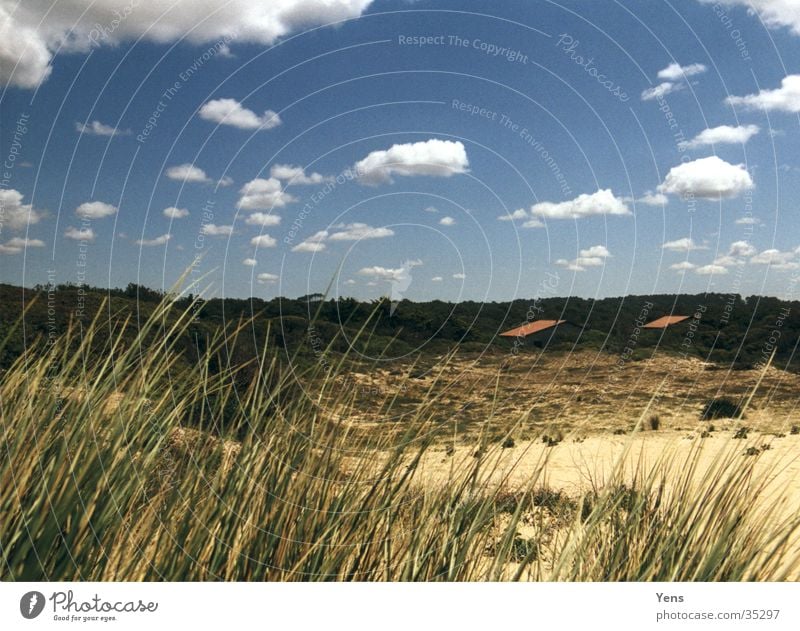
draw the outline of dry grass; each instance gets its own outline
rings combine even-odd
[[[501,463],[518,449],[491,436],[491,421],[481,425],[468,459],[451,458],[447,473],[434,484],[424,482],[421,465],[452,427],[441,416],[448,357],[426,381],[428,395],[385,431],[362,431],[351,421],[359,407],[354,393],[336,386],[337,370],[323,374],[319,364],[298,378],[318,385],[314,398],[281,396],[291,386],[266,348],[256,376],[245,391],[235,391],[229,375],[211,375],[206,362],[179,370],[170,342],[189,321],[189,312],[173,319],[172,331],[162,331],[167,304],[141,328],[140,343],[150,329],[159,331],[160,347],[125,347],[113,336],[103,362],[87,361],[93,336],[107,334],[108,322],[85,329],[78,353],[67,353],[74,331],[54,344],[33,349],[1,378],[0,423],[3,447],[0,470],[0,579],[22,580],[781,580],[796,566],[798,519],[784,514],[781,496],[763,499],[772,472],[755,469],[759,458],[741,458],[741,449],[724,453],[698,477],[699,452],[693,449],[680,463],[663,460],[631,478],[620,461],[602,483],[574,498],[548,488],[548,455],[561,447],[542,448],[545,455],[513,485],[514,469]],[[236,418],[224,420],[231,427],[248,427],[241,440],[225,440],[205,429],[219,428],[233,403]],[[504,436],[511,436],[525,419],[502,416]],[[375,408],[375,413],[395,417],[395,399],[388,397]],[[201,409],[199,430],[184,427],[188,411]],[[207,361],[225,339],[211,344]]]

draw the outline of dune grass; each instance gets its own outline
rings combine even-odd
[[[236,367],[212,373],[234,336],[247,333],[247,322],[211,341],[202,361],[188,366],[178,361],[174,342],[191,321],[191,310],[175,314],[167,301],[141,327],[136,342],[125,346],[120,332],[127,323],[109,322],[102,310],[92,324],[31,348],[0,379],[0,577],[4,580],[339,580],[433,581],[512,580],[783,580],[796,564],[799,521],[782,516],[780,498],[762,498],[770,474],[755,471],[755,459],[729,453],[697,481],[697,450],[685,462],[663,462],[630,479],[621,467],[585,496],[570,498],[546,489],[546,459],[522,488],[508,489],[509,472],[498,474],[503,441],[477,445],[474,457],[453,463],[448,480],[432,485],[421,481],[420,464],[433,445],[447,441],[448,422],[435,412],[436,386],[404,421],[382,431],[361,432],[340,413],[354,403],[353,394],[335,384],[345,362],[333,356],[301,371],[285,371],[274,349],[265,348],[246,388],[236,388]],[[317,404],[333,396],[339,413],[335,416]],[[393,397],[378,404],[385,415],[392,415]],[[106,351],[99,362],[90,351],[102,342]],[[304,394],[297,384],[317,384]]]

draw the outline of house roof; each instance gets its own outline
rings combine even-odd
[[[690,316],[680,315],[670,315],[668,316],[663,316],[644,325],[643,328],[648,329],[663,329],[667,327],[684,321],[690,318]]]
[[[501,333],[500,336],[507,337],[523,337],[549,329],[561,324],[566,323],[566,320],[539,320],[532,322]]]

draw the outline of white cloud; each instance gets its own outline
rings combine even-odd
[[[14,189],[0,189],[0,224],[5,227],[11,230],[20,230],[31,224],[37,224],[44,216],[43,212],[33,209],[32,205],[22,203],[23,197],[22,193]]]
[[[671,93],[684,89],[685,85],[684,83],[675,83],[666,81],[661,83],[656,86],[644,90],[641,95],[641,100],[646,101],[658,99],[662,98]]]
[[[73,227],[68,227],[64,234],[65,238],[77,241],[85,241],[90,242],[95,241],[96,235],[91,228],[86,228],[80,229]]]
[[[363,223],[353,223],[349,224],[339,224],[333,228],[339,231],[330,234],[327,238],[328,241],[351,241],[391,237],[395,234],[393,230],[385,227],[373,227]]]
[[[670,269],[678,271],[682,273],[695,269],[697,266],[687,261],[684,261],[670,265]]]
[[[519,208],[510,213],[508,213],[498,216],[497,219],[501,221],[512,221],[523,220],[529,217],[528,213],[524,208]]]
[[[463,273],[456,273],[452,275],[452,278],[459,280],[464,280],[466,277],[467,276]]]
[[[224,176],[217,181],[217,185],[220,187],[226,187],[230,186],[235,183],[234,182],[233,178],[229,176]]]
[[[267,248],[275,247],[277,245],[277,241],[274,238],[267,234],[263,234],[258,236],[254,237],[250,240],[251,245],[258,247]]]
[[[682,252],[687,252],[695,250],[705,249],[704,247],[696,244],[692,238],[686,237],[675,240],[666,242],[662,245],[663,249],[671,251]]]
[[[201,230],[202,234],[209,236],[230,236],[233,232],[233,225],[218,225],[211,223],[207,223],[202,225]]]
[[[302,185],[319,184],[334,180],[329,176],[324,176],[315,172],[306,175],[303,167],[284,164],[276,164],[271,167],[270,172],[270,177],[280,180],[285,181],[287,185]]]
[[[76,208],[75,213],[78,217],[90,219],[96,219],[111,216],[117,213],[118,209],[116,206],[103,202],[97,201],[92,202],[86,202],[81,204]]]
[[[222,57],[229,55],[229,43],[223,39],[270,45],[280,38],[298,30],[360,16],[373,0],[286,0],[267,2],[254,2],[250,0],[205,0],[199,6],[196,0],[151,0],[133,3],[129,0],[98,0],[88,3],[78,0],[27,0],[23,3],[3,2],[0,6],[0,82],[23,88],[35,88],[48,77],[51,71],[50,63],[55,52],[86,51],[93,47],[135,40],[140,37],[161,44],[177,41],[183,38],[194,44],[215,42],[211,49]],[[114,24],[114,30],[100,27]]]
[[[383,281],[396,282],[402,280],[409,270],[406,267],[396,268],[387,268],[380,266],[372,266],[363,268],[358,271],[359,275],[365,276]]]
[[[326,243],[320,242],[310,241],[306,240],[298,244],[292,248],[292,252],[311,253],[316,253],[321,252],[327,249]]]
[[[38,239],[30,239],[15,237],[3,244],[0,244],[0,254],[17,254],[29,247],[44,247],[44,242]]]
[[[605,259],[611,256],[609,251],[604,245],[596,245],[589,248],[580,250],[577,258],[572,260],[560,259],[556,260],[556,265],[562,266],[570,270],[579,272],[584,271],[589,267],[598,267],[604,265]]]
[[[164,216],[170,219],[178,219],[187,217],[189,214],[188,210],[184,208],[171,207],[167,207],[161,212]]]
[[[672,63],[665,68],[659,71],[657,75],[659,79],[670,81],[674,81],[693,76],[703,73],[707,71],[707,67],[700,63],[696,63],[683,66],[677,63]]]
[[[362,183],[373,185],[391,182],[393,175],[406,176],[425,176],[446,177],[467,172],[469,164],[465,147],[461,142],[436,139],[430,139],[426,141],[394,145],[387,150],[373,151],[354,165],[354,171]]]
[[[796,252],[789,251],[785,252],[777,249],[768,249],[751,257],[750,262],[757,265],[769,265],[774,268],[779,269],[789,269],[795,265]]]
[[[546,225],[540,220],[535,218],[524,222],[522,225],[523,228],[541,228]]]
[[[433,213],[437,213],[439,212],[437,208],[434,206],[428,206],[423,210],[426,212]]]
[[[695,273],[699,275],[724,275],[728,273],[728,269],[723,266],[715,264],[710,264],[696,268]]]
[[[268,210],[277,207],[283,207],[297,199],[284,190],[280,180],[273,178],[266,179],[260,178],[256,178],[245,184],[240,190],[241,196],[238,204],[240,208],[247,210]]]
[[[356,284],[356,281],[353,279],[349,279],[345,281],[344,284],[345,285],[351,286]]]
[[[655,193],[651,191],[648,191],[639,198],[635,202],[649,206],[662,206],[667,204],[669,200],[667,196],[661,193]]]
[[[275,226],[281,224],[281,217],[275,214],[259,212],[255,212],[246,217],[245,223],[249,225],[255,225],[267,227],[268,226]]]
[[[82,134],[101,136],[109,137],[123,135],[129,135],[131,130],[123,129],[119,129],[102,123],[99,121],[95,120],[89,123],[82,123],[76,122],[75,125],[76,131]]]
[[[579,255],[581,257],[591,257],[606,258],[611,256],[610,252],[605,246],[601,245],[596,245],[586,249],[580,250]]]
[[[166,175],[169,179],[191,183],[204,183],[210,181],[204,170],[189,163],[185,163],[180,165],[169,167],[166,171]]]
[[[443,277],[439,276],[434,276],[436,277],[432,277],[431,280],[433,282],[441,282],[443,281]]]
[[[780,111],[792,113],[800,113],[800,74],[785,76],[781,83],[781,87],[773,90],[763,89],[757,93],[744,96],[730,96],[725,100],[729,104],[735,106],[739,105],[747,109],[757,110]],[[800,16],[798,16],[798,24],[800,24]]]
[[[76,131],[81,134],[110,137],[120,135],[126,135],[131,133],[130,130],[121,130],[109,125],[104,124],[96,120],[89,123],[84,123],[76,122],[75,127]]]
[[[152,239],[148,239],[138,240],[136,242],[137,245],[148,247],[164,245],[171,239],[171,235],[167,233]]]
[[[444,216],[446,217],[441,218],[439,222],[440,225],[447,226],[452,226],[456,224],[456,220],[452,217],[448,216]]]
[[[264,272],[257,275],[257,281],[262,284],[272,284],[278,281],[280,277],[274,274]]]
[[[679,143],[679,148],[688,149],[718,144],[743,144],[758,133],[761,129],[756,125],[733,126],[723,125],[713,128],[709,128],[702,131],[690,141],[686,141]]]
[[[743,165],[733,165],[715,156],[711,156],[690,162],[683,163],[670,169],[663,183],[657,188],[660,193],[711,199],[735,197],[745,191],[753,188],[754,184],[750,175]]]
[[[713,261],[713,265],[721,266],[726,268],[745,264],[741,259],[729,254],[719,256]]]
[[[738,256],[749,257],[756,254],[756,248],[752,246],[749,242],[742,240],[731,243],[728,254],[732,256]]]
[[[795,0],[700,0],[705,3],[713,3],[728,6],[740,6],[745,8],[749,11],[755,10],[761,19],[769,28],[789,27],[794,34],[800,35],[800,8]]]
[[[734,223],[738,225],[760,225],[761,221],[754,217],[744,217],[737,219]]]
[[[212,121],[222,125],[226,125],[249,130],[258,129],[269,130],[281,124],[280,116],[272,110],[267,109],[261,116],[243,106],[237,100],[229,98],[210,100],[200,108],[199,115],[202,119]]]
[[[598,215],[627,215],[632,214],[623,200],[614,196],[613,192],[609,189],[601,189],[592,194],[582,194],[573,200],[555,203],[551,202],[542,202],[535,204],[531,207],[531,214],[536,216],[553,219],[574,219]]]
[[[249,267],[255,267],[257,264],[257,260],[254,258],[247,258],[243,259],[242,264]]]

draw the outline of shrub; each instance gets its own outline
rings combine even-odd
[[[733,438],[736,439],[747,439],[748,435],[748,429],[750,428],[744,427],[740,427],[734,434]]]
[[[507,437],[502,441],[501,445],[503,449],[507,449],[515,447],[515,441],[511,436]]]
[[[740,405],[734,401],[725,397],[713,399],[706,404],[703,409],[700,416],[701,420],[707,420],[721,418],[744,418]]]
[[[650,416],[648,422],[650,429],[654,431],[658,431],[661,425],[661,421],[659,415],[655,414]]]

